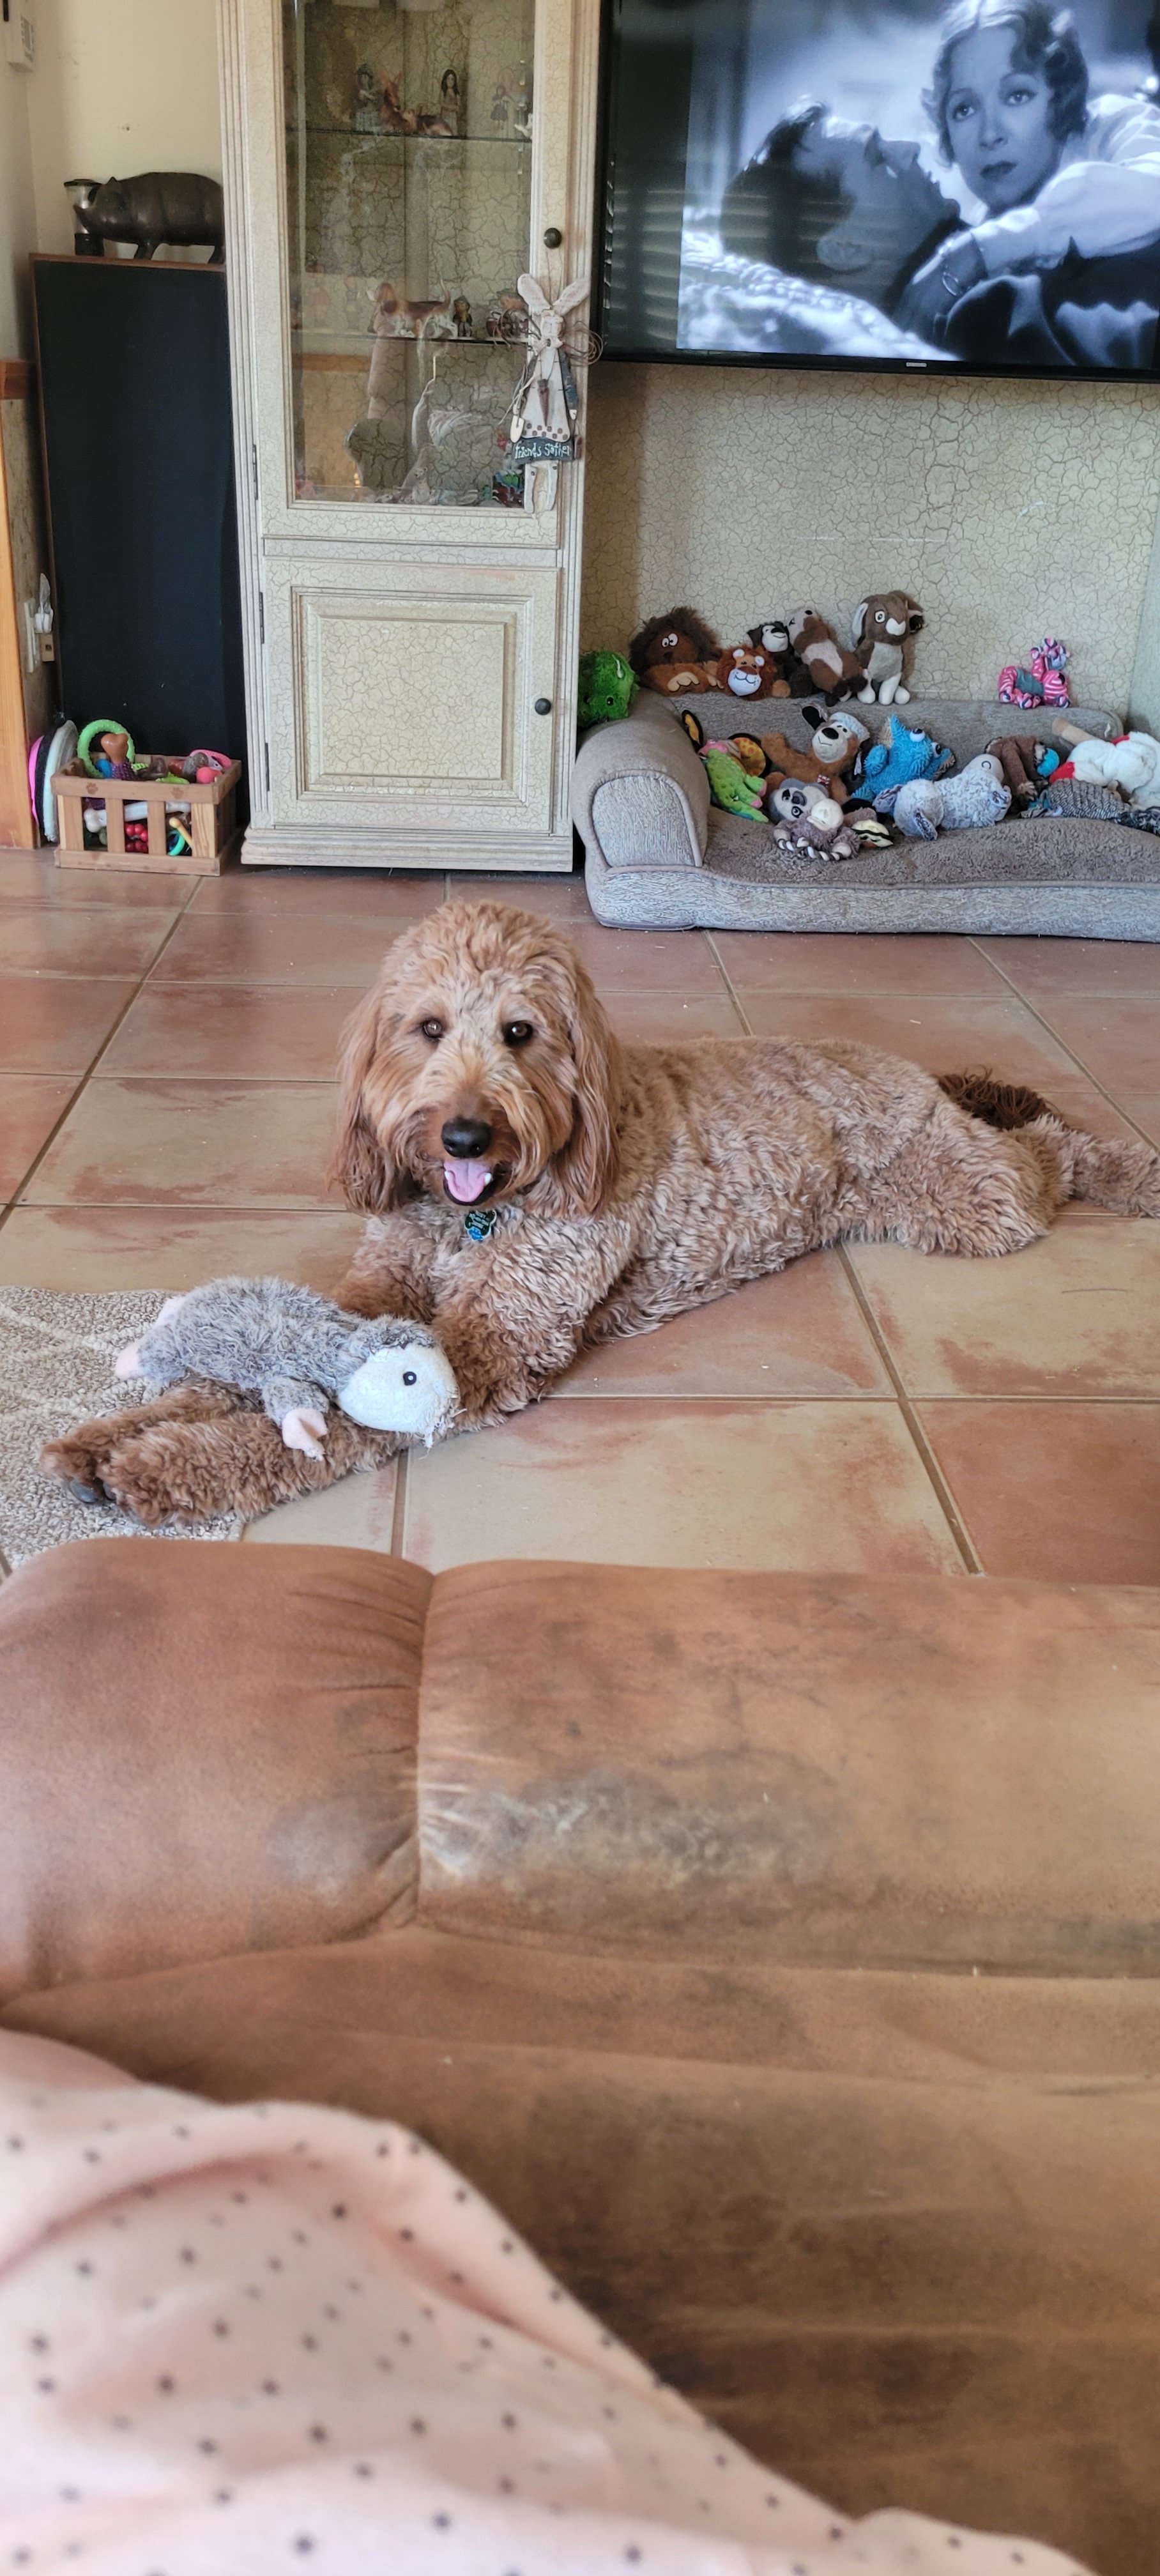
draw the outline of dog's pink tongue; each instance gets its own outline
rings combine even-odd
[[[487,1189],[492,1179],[492,1169],[483,1162],[457,1159],[444,1164],[445,1185],[449,1195],[459,1203],[470,1204],[479,1199]]]

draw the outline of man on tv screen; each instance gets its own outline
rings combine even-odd
[[[811,0],[731,0],[715,13],[695,5],[677,343],[683,349],[918,358],[985,365],[1147,371],[1155,364],[1160,300],[1160,117],[1156,22],[1146,18],[1148,0],[1087,0],[1074,17],[1042,0],[958,0],[940,16],[923,0],[869,11]]]

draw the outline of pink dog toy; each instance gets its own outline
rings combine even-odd
[[[1066,675],[1069,649],[1056,639],[1046,636],[1030,655],[1030,668],[1012,665],[1005,666],[999,676],[997,694],[1000,703],[1011,704],[1028,711],[1047,703],[1062,707],[1070,705]]]

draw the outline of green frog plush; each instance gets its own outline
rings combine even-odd
[[[638,690],[637,677],[623,656],[611,651],[594,651],[581,658],[579,669],[578,724],[582,728],[627,715]]]
[[[760,822],[768,821],[761,800],[762,781],[747,773],[729,747],[719,743],[710,743],[700,753],[708,775],[712,801],[727,812]]]

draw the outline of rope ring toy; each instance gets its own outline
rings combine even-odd
[[[95,764],[89,755],[89,747],[94,740],[107,732],[126,734],[128,759],[131,763],[135,757],[135,744],[126,727],[114,720],[99,719],[87,724],[79,738],[78,753],[89,776],[98,776]]]

